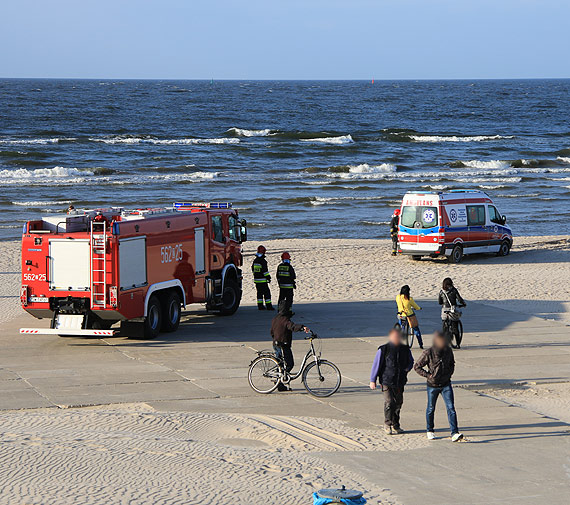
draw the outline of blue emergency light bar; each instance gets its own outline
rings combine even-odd
[[[222,209],[232,209],[232,203],[228,202],[174,202],[173,207],[177,210],[184,210],[190,208],[199,208]]]

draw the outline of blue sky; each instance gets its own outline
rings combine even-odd
[[[139,1],[125,0],[0,0],[0,77],[15,77],[237,79],[359,79],[530,78],[570,77],[570,2],[566,0],[387,0],[185,0]]]

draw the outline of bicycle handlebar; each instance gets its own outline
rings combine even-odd
[[[319,338],[318,334],[311,330],[309,335],[303,338],[306,340],[312,340],[318,338]]]

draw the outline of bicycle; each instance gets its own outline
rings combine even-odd
[[[271,393],[281,384],[288,385],[291,381],[301,377],[304,386],[310,395],[317,397],[328,397],[337,392],[341,384],[341,372],[334,363],[320,358],[321,353],[315,350],[314,340],[320,338],[315,332],[304,338],[310,341],[310,346],[297,372],[287,372],[284,361],[276,357],[273,351],[266,350],[258,351],[258,355],[250,364],[248,374],[248,380],[252,389],[258,393],[265,394]]]
[[[448,315],[456,310],[446,310],[443,312],[449,316],[443,320],[443,328],[442,328],[444,336],[448,339],[449,344],[456,349],[460,349],[461,344],[463,336],[463,327],[462,322],[460,318],[454,320]],[[465,305],[459,305],[460,308],[465,307]],[[453,342],[455,337],[455,345]]]
[[[398,312],[397,315],[398,323],[396,323],[402,333],[405,340],[406,345],[407,345],[411,348],[413,347],[414,339],[415,335],[410,325],[406,315],[402,312]]]

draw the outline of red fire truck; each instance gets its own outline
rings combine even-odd
[[[193,303],[205,303],[208,309],[224,315],[233,314],[239,307],[242,290],[242,244],[247,238],[246,224],[229,203],[175,203],[172,207],[129,210],[117,207],[88,210],[70,210],[67,215],[48,216],[24,224],[22,244],[22,284],[20,296],[22,307],[34,317],[51,319],[50,328],[21,328],[20,333],[71,335],[113,335],[119,330],[110,328],[119,321],[124,334],[129,322],[138,321],[142,327],[141,338],[155,338],[161,331],[170,332],[178,329],[182,308]]]

